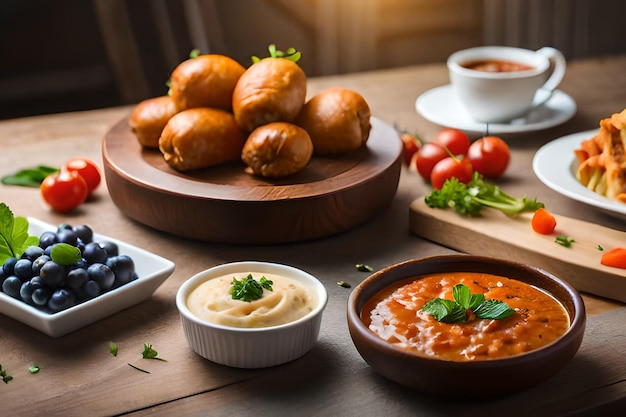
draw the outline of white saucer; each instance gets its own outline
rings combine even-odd
[[[416,101],[416,110],[426,119],[441,126],[454,128],[469,132],[475,132],[481,134],[485,134],[487,130],[487,124],[473,121],[457,98],[451,85],[445,85],[428,91],[419,96]],[[552,96],[547,102],[530,112],[525,119],[517,119],[509,123],[488,124],[488,134],[520,133],[545,129],[559,125],[570,119],[576,113],[576,103],[570,96],[559,90],[555,90]]]

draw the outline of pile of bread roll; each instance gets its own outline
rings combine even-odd
[[[259,60],[246,69],[232,58],[217,54],[204,54],[187,60],[178,65],[171,74],[169,95],[145,100],[136,106],[129,121],[132,132],[143,147],[159,149],[168,165],[179,171],[197,170],[235,161],[243,161],[251,174],[269,178],[282,178],[303,170],[314,156],[334,156],[353,152],[366,144],[370,131],[370,107],[361,95],[349,89],[331,88],[317,94],[307,101],[307,80],[304,72],[296,62],[282,57],[271,57]]]

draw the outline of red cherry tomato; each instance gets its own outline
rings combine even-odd
[[[510,150],[505,141],[498,137],[492,136],[487,136],[477,140],[469,146],[468,157],[474,167],[474,169],[485,177],[492,178],[496,178],[502,175],[508,166],[510,159]]]
[[[470,143],[469,137],[463,132],[459,130],[451,128],[445,128],[437,133],[431,142],[449,150],[452,155],[465,155],[467,154]]]
[[[403,145],[403,151],[404,161],[407,166],[410,166],[411,160],[413,156],[419,149],[422,143],[420,139],[416,136],[412,134],[404,132],[399,136],[402,141]]]
[[[90,194],[97,188],[101,181],[101,175],[98,166],[92,161],[88,159],[75,157],[67,161],[64,167],[67,171],[76,171],[85,181],[87,185],[89,194]]]
[[[441,189],[445,181],[453,177],[457,178],[461,182],[466,184],[473,178],[473,168],[471,163],[467,157],[463,156],[457,157],[448,157],[438,162],[433,168],[430,179],[434,189]]]
[[[60,172],[54,173],[47,176],[41,184],[40,189],[43,200],[56,211],[62,213],[68,212],[84,202],[88,194],[88,187],[86,182],[77,172],[62,170]]]
[[[415,168],[424,179],[429,180],[434,166],[440,161],[450,156],[445,149],[438,145],[431,143],[425,143],[419,150],[413,159]]]

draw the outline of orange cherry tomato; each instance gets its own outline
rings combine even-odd
[[[43,200],[56,211],[62,213],[68,212],[84,202],[89,192],[87,184],[83,178],[75,171],[62,170],[49,175],[41,182],[40,190]]]
[[[501,176],[505,171],[508,166],[510,159],[510,150],[505,141],[498,137],[492,136],[486,136],[477,140],[470,145],[467,154],[475,170],[485,177],[490,178],[496,178]]]
[[[473,168],[471,163],[467,157],[463,156],[457,157],[448,157],[438,162],[433,168],[430,179],[434,189],[441,189],[446,180],[453,178],[457,178],[459,182],[467,184],[473,178]]]
[[[89,194],[90,194],[97,188],[101,181],[101,174],[97,165],[92,161],[86,158],[75,157],[67,161],[64,167],[67,171],[76,171],[85,181],[87,185]]]
[[[556,221],[555,217],[544,208],[540,208],[535,211],[531,221],[531,225],[534,231],[540,234],[552,234],[556,226]]]
[[[418,151],[422,143],[420,139],[415,135],[405,132],[400,135],[403,145],[403,149],[404,163],[409,167],[411,163],[411,160]]]

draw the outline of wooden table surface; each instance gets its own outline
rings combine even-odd
[[[366,263],[377,269],[413,258],[454,252],[413,235],[408,228],[408,211],[411,201],[430,190],[417,174],[403,168],[398,191],[390,207],[371,221],[336,236],[288,245],[254,246],[193,242],[152,230],[125,217],[111,201],[103,184],[93,199],[68,216],[53,213],[40,201],[38,190],[0,185],[0,198],[18,215],[33,217],[49,223],[90,224],[96,231],[139,246],[176,262],[176,270],[149,300],[56,340],[7,317],[0,315],[0,364],[14,380],[0,386],[0,414],[4,416],[78,416],[123,415],[142,416],[301,415],[470,415],[485,409],[500,413],[527,415],[606,412],[626,398],[626,363],[618,346],[626,346],[623,304],[584,294],[589,317],[588,332],[578,355],[563,371],[537,389],[506,399],[476,403],[450,403],[411,392],[374,374],[354,348],[347,329],[345,310],[350,289],[336,285],[340,279],[355,286],[368,275],[355,269],[355,263]],[[182,282],[199,271],[221,263],[240,260],[263,260],[290,264],[312,273],[324,283],[330,295],[317,346],[308,354],[292,363],[270,369],[242,370],[216,365],[194,354],[185,342],[175,304],[175,293]],[[565,124],[547,130],[506,136],[512,150],[512,161],[500,184],[510,194],[535,196],[554,212],[625,231],[624,217],[611,216],[551,191],[535,177],[530,163],[539,146],[564,135],[598,127],[598,120],[626,108],[626,56],[571,61],[561,88],[577,101],[577,114]],[[0,121],[0,176],[42,163],[59,167],[71,156],[87,156],[101,163],[101,140],[109,128],[131,111],[131,106],[101,110]],[[444,64],[310,79],[309,95],[327,87],[340,86],[358,90],[369,102],[373,115],[388,123],[430,138],[440,128],[421,117],[414,109],[415,98],[426,91],[449,82]],[[142,361],[143,343],[150,343],[167,362]],[[119,346],[119,356],[111,356],[108,346],[112,340]],[[139,363],[149,374],[132,369],[127,363]],[[42,371],[30,375],[28,367],[36,362]]]

